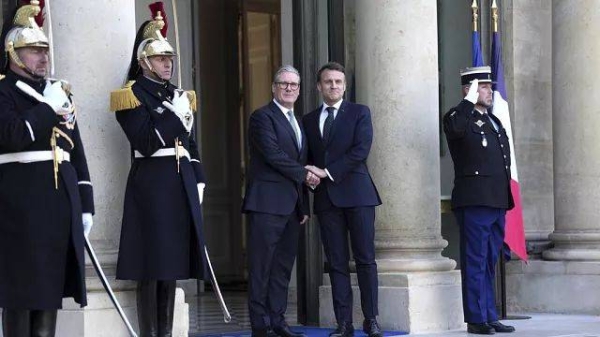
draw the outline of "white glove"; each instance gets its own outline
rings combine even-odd
[[[478,100],[479,95],[478,90],[478,79],[474,79],[471,83],[467,94],[464,98],[474,104],[476,104]]]
[[[55,112],[61,112],[61,114],[68,113],[72,112],[72,104],[64,90],[63,90],[61,81],[57,81],[52,83],[48,80],[46,86],[43,92],[44,98],[44,102],[50,105]]]
[[[176,115],[181,121],[184,127],[188,133],[191,132],[192,127],[194,122],[194,118],[190,106],[190,102],[188,96],[186,92],[181,90],[176,90],[173,97],[172,102],[164,101],[162,103],[163,105],[176,114]]]
[[[204,190],[206,185],[204,184],[206,183],[198,183],[197,186],[199,197],[199,202],[201,206],[203,202],[203,200]]]
[[[93,221],[92,214],[90,213],[83,213],[82,216],[82,220],[84,235],[86,238],[88,237],[93,225]]]
[[[25,93],[29,95],[38,101],[42,103],[46,103],[56,112],[67,112],[71,104],[66,94],[62,89],[60,80],[52,85],[48,81],[44,90],[44,94],[43,96],[30,86],[20,80],[16,82],[16,86]]]

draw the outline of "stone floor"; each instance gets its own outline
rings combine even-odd
[[[233,292],[224,294],[225,300],[233,320],[229,323],[224,323],[224,316],[215,295],[211,292],[208,292],[191,299],[186,299],[189,305],[190,328],[189,334],[207,334],[225,332],[232,332],[250,330],[250,325],[247,306],[247,297],[245,292]],[[288,309],[286,317],[290,325],[297,325],[297,312],[295,303],[288,303]]]
[[[225,294],[225,299],[232,315],[232,323],[224,324],[222,312],[215,297],[212,293],[207,293],[192,299],[187,300],[190,306],[190,334],[206,334],[222,332],[229,332],[249,330],[248,314],[245,293],[238,292]],[[507,320],[502,322],[516,326],[517,332],[510,334],[500,334],[500,336],[513,337],[600,337],[600,317],[596,316],[564,315],[548,314],[525,314],[521,316],[530,316],[530,319]],[[458,331],[450,331],[441,333],[423,334],[411,334],[407,336],[432,337],[472,337],[476,335],[466,333],[466,328]],[[291,325],[297,325],[295,304],[290,303],[287,317]]]
[[[500,336],[513,337],[600,337],[600,317],[596,316],[562,315],[550,314],[528,314],[532,319],[520,320],[509,320],[503,321],[503,323],[515,326],[517,331],[510,334],[495,334]],[[466,330],[431,334],[411,334],[407,336],[432,337],[456,337],[467,336],[472,337],[477,335],[466,333]]]

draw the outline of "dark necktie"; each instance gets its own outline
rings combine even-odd
[[[491,127],[496,131],[498,131],[498,128],[496,124],[489,115],[487,111],[483,114],[485,119],[489,122]]]
[[[328,114],[325,120],[323,127],[323,140],[326,141],[328,140],[332,127],[334,119],[334,114],[335,108],[333,107],[327,107],[326,109]]]

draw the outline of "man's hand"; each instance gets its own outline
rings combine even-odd
[[[307,223],[309,219],[309,216],[308,215],[304,215],[302,221],[300,221],[300,225],[303,225]]]
[[[82,220],[84,235],[86,238],[88,237],[90,232],[93,225],[93,221],[92,214],[90,213],[83,213],[82,216]]]
[[[318,177],[322,179],[327,178],[328,176],[325,170],[312,165],[308,165],[304,167]]]
[[[62,88],[62,82],[58,81],[54,83],[48,81],[43,92],[43,96],[30,86],[22,81],[17,81],[16,86],[22,91],[42,103],[48,104],[57,114],[64,115],[72,112],[73,106],[66,93]]]
[[[478,90],[478,79],[474,79],[471,83],[467,94],[464,98],[474,104],[477,104],[478,99],[479,95]]]
[[[320,184],[320,178],[310,171],[308,171],[305,179],[305,183],[313,189]]]
[[[186,91],[176,90],[173,96],[172,103],[167,101],[163,101],[162,104],[174,113],[179,118],[187,132],[190,133],[194,122],[194,118],[190,106],[190,102]]]

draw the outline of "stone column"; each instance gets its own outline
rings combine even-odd
[[[51,2],[56,72],[55,77],[68,80],[72,84],[78,115],[78,122],[85,148],[94,189],[96,212],[90,239],[118,298],[137,332],[135,296],[135,282],[115,282],[115,269],[119,242],[125,185],[130,164],[128,141],[109,108],[109,92],[123,85],[129,64],[137,27],[135,20],[135,0],[107,1],[79,1],[57,0]],[[64,300],[64,309],[59,312],[57,336],[130,336],[104,290],[88,260],[87,267],[88,306],[82,310],[71,300]],[[183,294],[178,290],[174,336],[187,336],[187,307],[183,301]]]
[[[598,204],[600,198],[600,143],[598,106],[600,99],[594,88],[600,75],[600,65],[596,60],[600,52],[600,13],[596,10],[600,1],[585,0],[572,5],[561,1],[552,1],[552,83],[554,170],[554,215],[555,231],[549,236],[556,247],[543,252],[543,258],[550,261],[533,261],[528,265],[509,272],[521,280],[517,287],[509,283],[509,304],[520,311],[557,312],[564,313],[600,314],[600,298],[589,294],[597,294],[600,290],[600,211]],[[575,284],[578,291],[569,291]]]
[[[555,231],[550,236],[556,247],[543,253],[544,258],[551,260],[575,260],[600,261],[600,208],[597,203],[600,198],[600,134],[600,118],[597,107],[600,103],[600,96],[594,94],[600,72],[600,64],[595,61],[600,53],[599,33],[600,25],[600,12],[591,10],[599,5],[600,1],[580,1],[574,7],[558,1],[553,1],[553,76],[554,174],[555,216]]]
[[[385,329],[421,332],[461,328],[462,323],[460,272],[455,270],[456,262],[440,255],[447,242],[441,236],[440,212],[439,131],[437,17],[436,0],[412,1],[356,0],[356,84],[357,102],[368,105],[371,109],[374,129],[374,141],[369,158],[369,167],[383,202],[376,212],[376,249],[379,274],[379,320]],[[359,307],[355,304],[355,322],[363,322]]]

